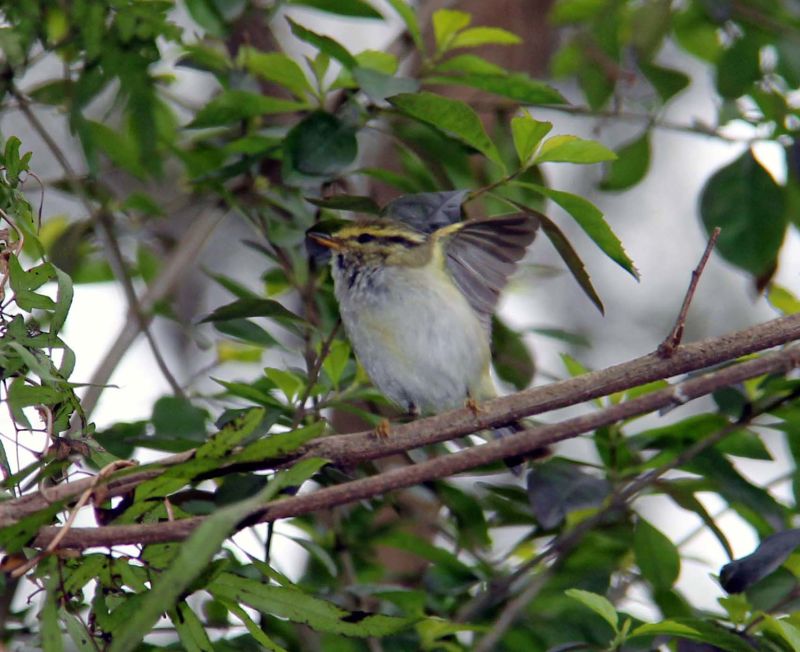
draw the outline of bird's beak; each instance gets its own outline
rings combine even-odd
[[[307,233],[307,237],[323,247],[337,251],[341,250],[343,247],[342,239],[320,232],[311,231]]]

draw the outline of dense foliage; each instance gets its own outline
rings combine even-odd
[[[800,225],[800,150],[797,146],[800,14],[791,0],[558,0],[547,17],[561,37],[551,62],[555,79],[579,89],[570,101],[554,86],[479,56],[481,45],[522,47],[527,34],[473,23],[470,14],[457,8],[434,11],[428,25],[406,1],[312,0],[185,0],[6,0],[0,3],[0,110],[19,119],[47,148],[32,154],[23,134],[4,133],[0,187],[0,378],[13,432],[0,439],[0,546],[5,552],[0,579],[0,632],[11,649],[356,650],[528,650],[709,645],[726,650],[799,650],[797,532],[800,446],[800,385],[790,372],[796,353],[734,385],[716,388],[704,411],[646,430],[629,415],[591,432],[596,464],[557,456],[525,469],[523,479],[505,475],[500,456],[457,479],[432,476],[413,490],[374,493],[291,515],[308,560],[296,582],[278,571],[271,557],[272,529],[255,556],[231,538],[265,517],[266,503],[387,473],[372,456],[348,464],[305,453],[332,434],[339,417],[355,414],[372,427],[392,408],[370,385],[342,331],[328,273],[306,248],[305,233],[360,214],[391,215],[410,210],[426,221],[530,210],[582,293],[602,312],[603,300],[549,205],[559,205],[609,260],[636,278],[637,268],[599,209],[585,198],[547,184],[541,164],[606,165],[601,188],[619,193],[639,183],[647,172],[660,111],[691,82],[687,73],[659,62],[666,42],[711,66],[719,102],[718,122],[685,126],[688,131],[724,139],[731,122],[750,124],[755,139],[782,145],[788,177],[779,184],[749,149],[710,177],[699,204],[707,233],[720,226],[717,253],[748,274],[782,314],[797,316],[800,304],[790,291],[771,284],[787,231]],[[129,303],[131,328],[160,350],[149,328],[156,317],[215,338],[218,361],[249,364],[253,373],[238,380],[217,378],[214,393],[184,384],[159,360],[174,392],[155,402],[151,418],[96,430],[90,415],[111,370],[84,390],[71,379],[76,357],[62,337],[76,283],[119,282]],[[714,494],[765,541],[755,554],[721,568],[719,581],[729,594],[708,614],[674,588],[684,560],[682,547],[637,513],[637,498],[659,494],[696,516],[732,558],[732,546],[699,494]],[[183,214],[221,213],[248,224],[254,236],[240,244],[262,255],[261,289],[219,273],[203,277],[227,290],[231,300],[207,315],[186,315],[171,293],[218,222],[199,218],[175,226],[179,235],[166,244],[155,235],[179,207]],[[637,79],[656,91],[636,137],[615,151],[539,118],[537,105],[568,114],[625,115],[625,87]],[[359,51],[309,26],[315,12],[375,22],[399,19],[403,32],[388,49]],[[534,365],[521,335],[498,317],[493,326],[494,370],[509,390],[525,390],[533,381]],[[788,500],[742,474],[734,458],[772,459],[763,437],[774,430],[784,433],[794,492]],[[667,388],[666,375],[593,396],[592,411],[610,410]],[[91,504],[96,529],[120,534],[105,546],[58,545]],[[79,220],[41,213],[41,194],[65,193],[81,207]],[[215,92],[198,106],[174,91],[189,69]],[[287,51],[250,37],[278,22],[288,24]],[[455,448],[440,442],[406,454],[408,464],[449,457]],[[646,623],[623,607],[632,590],[645,595],[656,617]],[[566,330],[550,332],[564,346],[567,374],[578,377],[588,372],[567,350],[573,336]],[[482,112],[449,94],[454,87],[479,90],[492,110]],[[43,159],[56,163],[60,173],[43,180],[37,173]],[[147,448],[164,459],[135,466],[128,464]],[[748,348],[754,353],[797,338],[796,334]],[[264,356],[290,364],[262,368]]]

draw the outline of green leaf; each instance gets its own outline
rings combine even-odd
[[[556,0],[550,12],[549,19],[556,25],[587,21],[597,15],[608,7],[607,0]]]
[[[57,599],[58,591],[58,579],[56,574],[50,574],[46,581],[47,591],[44,602],[40,611],[42,648],[43,652],[63,652],[64,648],[63,637],[59,627]]]
[[[663,636],[669,636],[686,639],[708,644],[729,652],[752,652],[752,648],[745,639],[715,623],[695,618],[676,618],[657,623],[640,625],[629,634],[629,638]]]
[[[541,121],[536,120],[530,114],[526,113],[523,115],[512,119],[511,123],[512,135],[515,148],[517,152],[520,163],[523,168],[528,167],[541,141],[549,132],[553,126],[551,122]]]
[[[161,397],[153,406],[152,420],[156,436],[168,439],[181,439],[196,442],[205,441],[207,437],[206,424],[208,417],[206,410],[193,406],[186,398],[172,397]]]
[[[312,94],[313,90],[305,74],[296,61],[283,53],[273,52],[261,52],[251,47],[242,47],[239,51],[238,62],[250,72],[261,79],[279,84],[288,90],[299,99],[304,99],[307,94]]]
[[[306,177],[323,178],[340,175],[358,156],[358,146],[355,129],[335,116],[326,112],[318,111],[309,115],[291,129],[285,140],[283,166],[284,176],[292,180],[296,173]]]
[[[496,147],[487,134],[478,116],[466,103],[426,92],[413,94],[400,94],[388,99],[390,103],[407,115],[437,128],[482,153],[504,170],[504,163]]]
[[[424,43],[420,27],[417,18],[415,10],[404,0],[387,0],[388,3],[397,14],[401,17],[415,45],[420,52],[424,52]]]
[[[722,229],[715,249],[727,260],[758,278],[767,273],[775,266],[787,227],[784,191],[758,162],[748,149],[732,163],[717,171],[706,183],[701,195],[700,210],[702,221],[709,234],[716,226]]]
[[[733,100],[748,93],[754,82],[761,78],[760,61],[761,43],[759,38],[746,34],[736,40],[730,47],[726,49],[717,63],[716,72],[716,84],[719,94],[724,98]]]
[[[680,571],[680,555],[672,541],[648,522],[640,517],[637,522],[634,532],[633,546],[636,562],[645,579],[656,589],[670,589],[677,578]]]
[[[457,85],[475,88],[515,100],[521,103],[532,105],[541,104],[563,104],[567,101],[557,90],[545,83],[534,79],[523,73],[507,73],[500,75],[492,74],[464,73],[462,74],[444,75],[438,74],[424,77],[424,81],[428,84]]]
[[[310,441],[320,436],[324,433],[326,425],[323,420],[310,426],[283,433],[271,434],[248,445],[231,459],[235,462],[257,462],[284,457],[298,449]]]
[[[600,183],[600,188],[607,191],[617,191],[629,188],[637,184],[646,176],[650,163],[650,130],[645,130],[642,135],[619,148],[616,153],[617,158],[610,163],[603,179]]]
[[[221,126],[247,119],[269,114],[295,112],[309,108],[307,103],[265,96],[260,94],[242,90],[224,90],[199,111],[193,120],[186,127],[190,129]]]
[[[220,430],[197,449],[195,459],[201,459],[206,457],[221,458],[229,453],[244,440],[254,434],[254,433],[265,417],[265,410],[261,408],[254,408],[228,423]]]
[[[223,16],[214,0],[186,0],[186,7],[193,20],[204,29],[209,35],[219,38],[224,38],[227,34],[227,27]]]
[[[363,0],[288,0],[287,4],[308,7],[336,15],[360,18],[377,19],[381,19],[384,17],[367,2]]]
[[[450,73],[483,75],[499,77],[503,77],[508,75],[508,71],[502,67],[492,63],[481,57],[473,54],[461,54],[449,58],[444,61],[437,64],[434,69],[438,73],[450,74]]]
[[[292,312],[276,301],[268,299],[252,298],[243,298],[215,309],[211,314],[202,319],[200,323],[225,321],[235,319],[251,317],[266,317],[274,320],[289,329],[295,329],[298,323],[303,321],[300,317]]]
[[[228,336],[261,347],[272,347],[280,345],[277,340],[263,328],[251,320],[242,318],[220,321],[214,323],[215,329]]]
[[[224,541],[246,517],[258,510],[290,482],[294,487],[304,474],[312,475],[324,461],[311,459],[304,460],[288,470],[279,472],[263,491],[252,497],[217,510],[204,520],[200,524],[186,541],[181,544],[173,561],[165,571],[153,579],[151,589],[141,601],[137,610],[119,627],[109,648],[109,652],[130,652],[135,649],[163,613],[172,609],[187,589],[205,569]]]
[[[654,88],[659,95],[662,103],[666,103],[673,97],[687,88],[690,82],[690,78],[683,72],[645,62],[639,62],[639,68]]]
[[[246,605],[268,616],[284,618],[293,622],[302,623],[317,631],[360,637],[379,637],[388,636],[407,628],[414,620],[361,612],[353,613],[345,610],[331,603],[312,596],[298,589],[264,584],[260,582],[228,573],[223,573],[207,586],[207,590],[218,599]]]
[[[491,44],[506,45],[514,45],[519,44],[523,41],[519,36],[502,28],[492,27],[476,27],[463,30],[454,36],[450,44],[449,49],[474,47]]]
[[[321,366],[335,388],[338,389],[340,381],[350,359],[351,350],[349,344],[343,340],[334,340],[331,344],[328,352]]]
[[[800,652],[800,628],[793,624],[786,618],[778,619],[766,614],[765,621],[768,629],[776,634],[787,643],[793,652]]]
[[[552,162],[566,162],[582,164],[589,164],[613,160],[617,157],[615,153],[598,142],[590,140],[585,140],[573,135],[558,135],[550,138],[543,143],[538,154],[535,159],[535,163]]]
[[[317,48],[320,52],[340,62],[345,68],[350,69],[354,68],[359,64],[353,56],[344,46],[328,36],[319,34],[300,25],[287,17],[293,35],[301,40],[310,44]]]
[[[619,617],[616,610],[609,600],[601,595],[587,591],[578,589],[569,589],[564,592],[569,597],[575,599],[602,617],[612,628],[616,632],[618,628],[618,623]]]
[[[544,233],[554,246],[571,273],[584,292],[601,313],[604,313],[604,307],[592,284],[589,276],[582,261],[561,230],[549,218],[537,212]]]
[[[175,608],[169,611],[169,616],[174,625],[180,639],[183,649],[187,652],[204,652],[213,650],[213,647],[203,624],[191,608],[184,602],[179,602]]]
[[[287,400],[291,403],[296,399],[305,384],[304,380],[295,374],[286,370],[274,368],[264,368],[265,375],[284,393]]]
[[[788,315],[800,313],[800,300],[791,292],[787,289],[779,285],[772,283],[768,291],[767,298],[771,305],[783,315]]]
[[[527,387],[532,380],[535,368],[533,359],[521,336],[516,332],[507,326],[495,316],[492,320],[492,337],[491,341],[492,363],[497,374],[500,379],[514,386],[518,391]]]
[[[271,652],[288,652],[286,649],[280,646],[267,636],[259,626],[238,603],[226,600],[222,602],[245,626],[248,631],[255,641]]]
[[[586,233],[605,254],[639,281],[639,274],[633,262],[627,254],[621,242],[605,220],[601,211],[593,204],[582,197],[566,192],[552,189],[536,184],[518,183],[524,187],[529,188],[550,199],[570,214]]]
[[[432,14],[432,21],[436,46],[438,51],[442,52],[447,50],[458,32],[468,26],[471,22],[471,14],[461,11],[446,9],[439,9]]]

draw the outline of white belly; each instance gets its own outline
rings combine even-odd
[[[371,290],[349,288],[345,277],[334,269],[335,288],[345,329],[361,363],[378,389],[389,398],[406,409],[417,408],[425,414],[462,406],[468,395],[477,399],[486,398],[482,382],[490,357],[488,334],[467,301],[455,285],[447,281],[444,272],[418,268],[388,267],[373,275]]]

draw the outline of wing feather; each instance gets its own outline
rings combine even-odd
[[[444,249],[446,266],[457,285],[481,320],[488,328],[501,291],[516,267],[516,263],[524,256],[527,246],[533,241],[539,223],[535,216],[523,213],[506,216],[471,220],[445,236]]]

